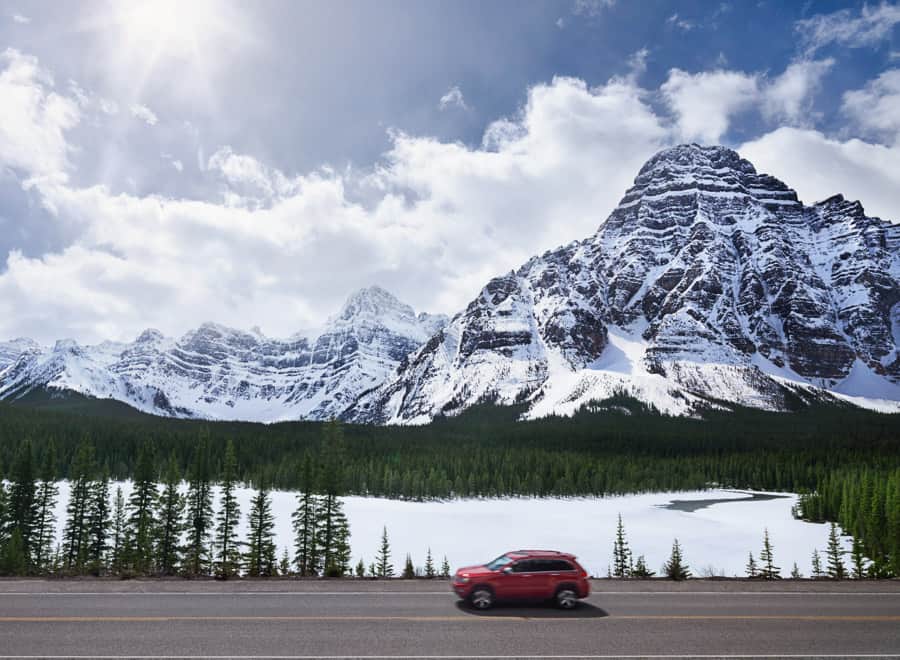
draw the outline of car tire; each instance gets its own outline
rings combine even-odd
[[[561,609],[570,610],[576,607],[578,600],[578,595],[575,588],[567,585],[562,585],[557,591],[555,595],[555,601],[557,606]]]
[[[491,608],[494,603],[494,594],[490,587],[479,585],[474,587],[470,594],[469,601],[472,607],[478,610],[486,610]]]

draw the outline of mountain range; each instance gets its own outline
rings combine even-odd
[[[584,407],[602,408],[622,393],[670,415],[696,415],[705,408],[738,405],[785,411],[814,401],[857,405],[891,412],[900,411],[900,225],[866,215],[861,204],[838,195],[809,206],[799,201],[796,192],[727,148],[681,145],[658,152],[642,168],[618,205],[593,235],[532,258],[519,268],[491,280],[465,308],[451,318],[418,313],[378,286],[355,292],[318,337],[277,340],[208,323],[176,340],[149,329],[132,342],[82,346],[68,339],[45,348],[26,338],[0,344],[0,399],[16,399],[37,391],[116,399],[148,413],[172,416],[261,421],[340,418],[367,423],[424,423],[440,415],[453,415],[477,403],[523,404],[528,417],[573,413]]]

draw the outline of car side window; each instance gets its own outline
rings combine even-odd
[[[555,560],[552,562],[554,566],[553,570],[558,571],[575,571],[574,567],[568,562],[564,560]]]
[[[525,560],[517,562],[513,565],[512,572],[517,573],[533,572],[536,570],[534,566],[535,562],[532,560]]]

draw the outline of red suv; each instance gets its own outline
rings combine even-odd
[[[452,587],[456,594],[477,609],[488,609],[497,601],[520,600],[554,600],[559,607],[569,609],[575,607],[578,599],[587,597],[590,589],[587,571],[577,563],[575,555],[547,550],[519,550],[507,553],[484,565],[460,568],[453,577]]]

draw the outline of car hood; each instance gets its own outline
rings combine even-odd
[[[493,574],[493,571],[482,565],[477,565],[473,566],[463,567],[457,570],[457,575],[481,576]]]

